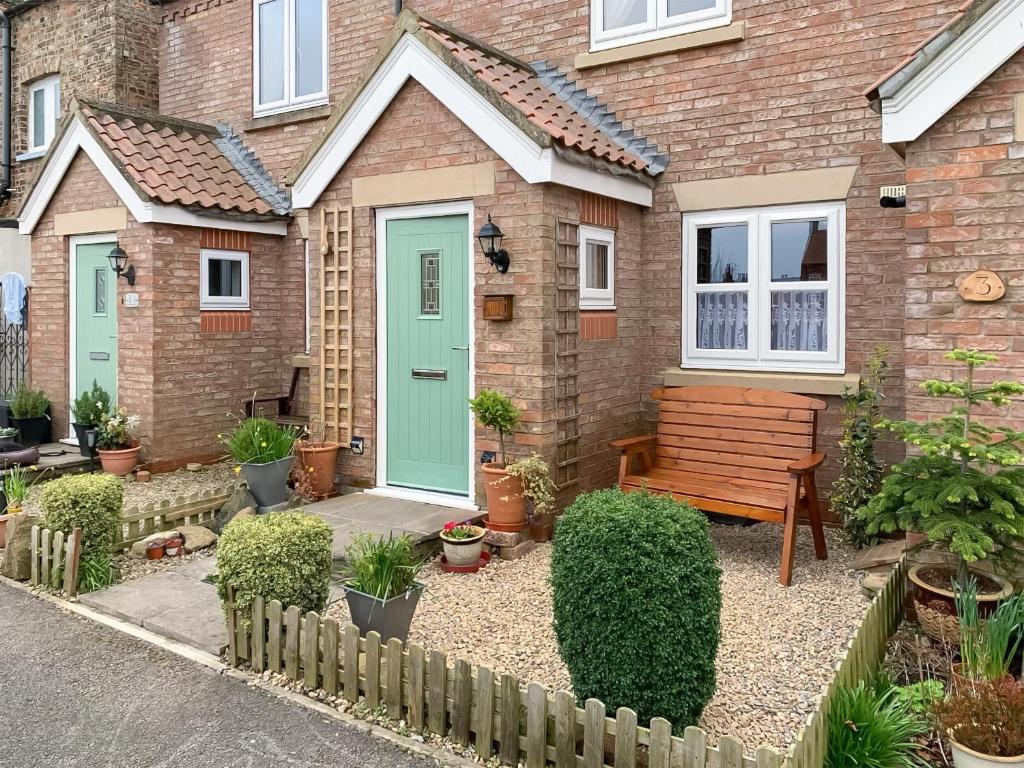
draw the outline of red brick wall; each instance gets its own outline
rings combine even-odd
[[[1014,143],[1014,94],[1024,92],[1024,54],[1017,54],[910,146],[907,152],[908,207],[907,212],[907,410],[911,418],[948,410],[948,404],[926,397],[918,386],[924,379],[962,375],[942,357],[955,346],[976,348],[999,355],[1001,363],[981,370],[981,379],[1024,379],[1024,260],[1024,143]],[[965,277],[979,269],[995,271],[1006,285],[1006,297],[995,303],[965,303],[956,290]]]
[[[118,307],[118,402],[142,417],[141,434],[147,458],[158,466],[223,455],[216,436],[231,428],[245,401],[256,392],[261,396],[285,395],[290,377],[289,356],[303,350],[303,266],[292,257],[303,252],[297,243],[266,235],[217,235],[213,242],[250,244],[250,297],[249,330],[202,332],[199,305],[199,254],[202,229],[137,223],[129,216],[128,227],[116,235],[137,271],[135,287],[118,279],[120,297],[130,291],[140,294],[138,308]],[[115,194],[89,159],[79,152],[33,235],[33,308],[31,370],[34,384],[43,387],[54,403],[55,434],[62,437],[68,418],[68,238],[53,235],[55,214],[120,205]]]

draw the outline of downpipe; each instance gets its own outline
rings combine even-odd
[[[0,141],[0,204],[12,198],[12,128],[11,124],[12,78],[11,66],[12,56],[11,22],[6,12],[0,10],[0,63],[3,73],[0,113],[0,120],[2,120],[2,141]]]

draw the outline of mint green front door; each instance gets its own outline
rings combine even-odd
[[[379,277],[386,280],[386,404],[386,484],[463,495],[469,494],[469,287],[468,218],[465,214],[416,219],[392,220],[386,223],[386,274]]]
[[[90,386],[95,379],[115,400],[117,393],[117,295],[116,276],[111,269],[107,255],[114,246],[113,242],[77,245],[73,266],[75,273],[74,329],[75,347],[72,351],[74,362],[72,385],[74,396]]]

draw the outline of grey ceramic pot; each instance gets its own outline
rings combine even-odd
[[[353,623],[358,627],[360,634],[364,636],[371,631],[378,632],[383,642],[395,636],[405,643],[408,636],[411,623],[424,586],[417,582],[415,587],[402,595],[383,601],[345,586],[346,598]]]
[[[277,461],[263,464],[254,464],[242,463],[241,468],[247,482],[248,487],[260,508],[272,507],[286,502],[290,496],[287,482],[293,458],[290,456]]]

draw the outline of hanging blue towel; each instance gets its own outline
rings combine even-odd
[[[2,291],[3,311],[6,319],[9,324],[21,326],[24,321],[23,314],[26,292],[26,282],[20,274],[13,272],[9,272],[0,279],[0,291]]]

